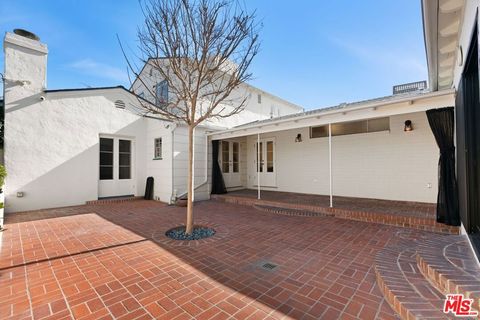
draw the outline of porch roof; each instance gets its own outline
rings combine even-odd
[[[335,106],[298,113],[271,119],[260,120],[231,128],[226,130],[211,132],[208,134],[212,140],[218,140],[271,132],[295,129],[306,127],[352,121],[390,116],[425,111],[429,109],[436,108],[445,107],[454,105],[454,90],[450,89],[440,91],[430,92],[424,91],[393,95],[374,99],[348,103],[343,103]]]

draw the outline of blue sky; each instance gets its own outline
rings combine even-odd
[[[392,85],[426,79],[427,75],[422,28],[420,0],[375,0],[352,1],[348,0],[326,1],[245,0],[247,8],[256,10],[263,23],[261,51],[251,68],[255,78],[251,84],[309,109],[382,96],[391,94]],[[137,0],[122,1],[102,0],[72,0],[54,1],[2,0],[0,4],[0,30],[2,34],[15,28],[23,28],[35,32],[49,47],[47,79],[49,89],[95,86],[129,85],[125,62],[116,39],[116,33],[134,52],[136,44],[136,27],[142,23],[142,17]],[[4,70],[3,51],[0,69]]]

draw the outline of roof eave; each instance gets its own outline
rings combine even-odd
[[[438,45],[438,0],[421,0],[422,13],[422,17],[424,38],[428,70],[429,86],[431,91],[438,91],[438,53],[437,49]]]
[[[251,135],[250,130],[260,129],[272,126],[279,126],[286,123],[293,122],[297,123],[301,121],[315,119],[324,119],[325,116],[329,116],[337,114],[349,114],[353,112],[368,109],[374,109],[386,107],[390,105],[407,102],[413,102],[417,100],[453,95],[454,90],[450,89],[446,89],[444,90],[424,93],[419,95],[405,96],[399,97],[399,98],[392,96],[392,99],[386,101],[368,102],[358,104],[352,103],[355,105],[344,108],[328,109],[324,112],[322,112],[285,119],[276,120],[274,119],[268,122],[258,123],[252,123],[252,124],[210,133],[209,136],[218,136],[225,135],[242,136]],[[280,127],[277,129],[271,131],[281,131]],[[299,125],[299,127],[306,126],[304,125]],[[334,122],[342,122],[342,120]]]

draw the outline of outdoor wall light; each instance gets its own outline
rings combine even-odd
[[[295,142],[302,142],[302,135],[299,133],[298,133],[295,139]]]
[[[404,131],[407,132],[413,131],[412,121],[410,120],[406,120],[404,124],[405,125],[404,127]]]

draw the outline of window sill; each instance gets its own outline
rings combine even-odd
[[[162,160],[164,159],[160,157],[158,158],[154,158],[151,160]]]

